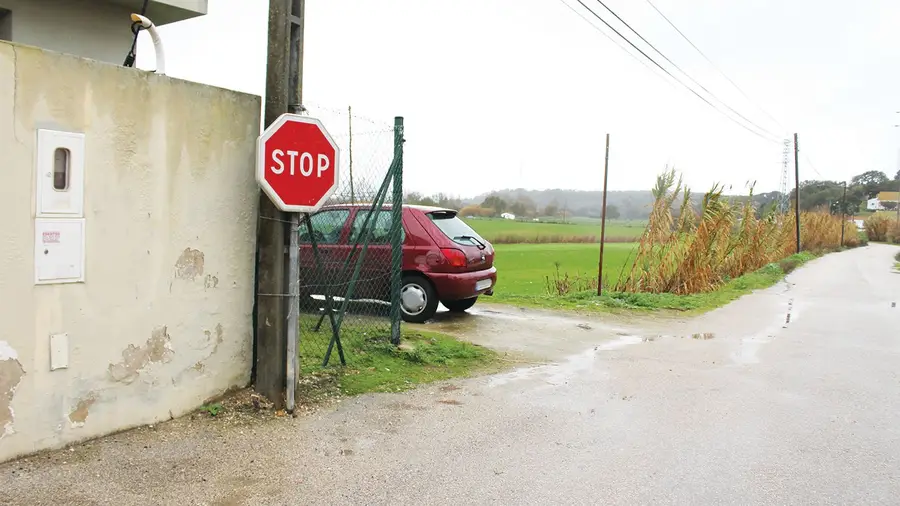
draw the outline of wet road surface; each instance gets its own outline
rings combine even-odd
[[[900,275],[890,272],[897,247],[873,246],[827,256],[788,276],[788,281],[693,320],[644,322],[639,328],[617,318],[590,319],[487,306],[467,319],[443,316],[433,328],[458,332],[477,342],[552,360],[549,364],[520,368],[499,375],[424,387],[408,394],[363,396],[303,418],[229,427],[181,420],[109,438],[54,455],[0,466],[0,500],[20,504],[829,504],[900,504],[900,307]]]

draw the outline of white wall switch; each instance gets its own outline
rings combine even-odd
[[[69,345],[67,333],[62,333],[58,334],[50,334],[50,369],[51,371],[59,369],[68,368],[69,362]]]

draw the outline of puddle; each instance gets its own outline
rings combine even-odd
[[[766,329],[755,335],[742,338],[736,351],[731,354],[732,362],[743,365],[760,363],[759,352],[763,345],[772,342],[780,330],[787,328],[793,323],[795,323],[799,314],[798,305],[793,298],[787,301],[783,315],[784,320],[771,325]]]
[[[565,385],[575,374],[591,369],[599,353],[619,349],[646,341],[643,337],[631,335],[624,335],[615,340],[603,343],[583,352],[569,357],[561,363],[531,367],[521,368],[508,373],[493,376],[488,383],[489,387],[503,386],[509,383],[543,375],[547,376],[546,382],[555,386]]]
[[[733,361],[739,364],[754,364],[759,362],[758,352],[762,345],[771,342],[774,338],[774,336],[770,335],[766,337],[748,337],[742,339],[737,351],[732,354]]]

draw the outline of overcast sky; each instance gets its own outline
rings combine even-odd
[[[728,120],[657,69],[651,72],[564,5],[568,4],[602,27],[576,0],[307,0],[304,81],[304,102],[337,134],[346,133],[346,106],[353,105],[355,132],[375,131],[402,114],[406,123],[405,188],[429,193],[440,191],[467,196],[505,187],[602,189],[603,135],[611,133],[610,190],[647,189],[667,163],[683,171],[688,184],[700,192],[718,181],[740,190],[752,179],[760,192],[779,188],[783,145],[762,140]],[[780,137],[799,132],[801,178],[843,180],[871,168],[896,173],[900,140],[900,77],[900,1],[866,0],[850,3],[833,0],[757,0],[737,3],[718,0],[652,0],[693,42],[755,101],[748,102],[660,17],[646,0],[604,0],[607,5],[691,76],[735,110]],[[162,28],[167,54],[168,75],[261,95],[265,84],[267,3],[263,0],[209,0],[209,15]],[[369,145],[353,136],[357,163],[389,157],[390,136],[373,134]],[[581,0],[685,82],[692,84],[624,27],[595,0]],[[143,39],[139,48],[139,66],[154,69],[153,48]],[[781,123],[771,121],[756,103]]]

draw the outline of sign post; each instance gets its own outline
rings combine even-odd
[[[287,326],[287,362],[286,407],[288,412],[293,412],[294,408],[298,366],[297,341],[299,337],[299,236],[300,214],[304,213],[309,227],[309,214],[317,211],[337,189],[339,182],[339,147],[318,119],[294,114],[283,114],[260,135],[257,142],[256,180],[260,187],[278,209],[291,214],[291,228],[288,269],[290,298]]]

